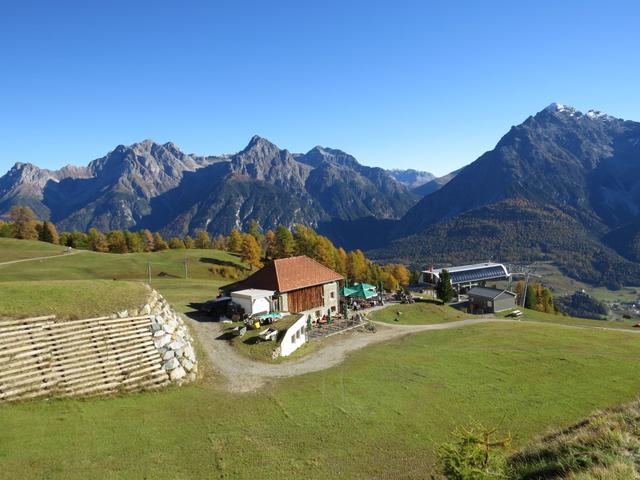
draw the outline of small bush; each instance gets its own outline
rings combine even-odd
[[[479,424],[470,428],[460,428],[454,434],[454,441],[441,445],[438,451],[438,467],[441,474],[449,480],[482,480],[507,478],[507,465],[505,451],[510,444],[510,437],[503,439],[496,439],[496,430],[487,429]]]
[[[214,276],[226,279],[230,279],[232,280],[239,279],[243,277],[242,271],[238,267],[226,266],[213,266],[209,267],[209,270]]]

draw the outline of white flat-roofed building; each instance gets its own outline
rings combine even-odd
[[[258,289],[246,289],[232,292],[230,294],[232,301],[242,307],[247,315],[253,315],[257,313],[270,313],[272,309],[272,298],[275,292],[274,291]]]

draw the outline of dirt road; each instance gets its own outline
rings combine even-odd
[[[426,331],[456,328],[488,322],[508,322],[509,320],[493,318],[479,318],[432,325],[415,325],[407,326],[376,323],[377,333],[361,332],[350,332],[334,337],[326,346],[310,355],[294,360],[278,364],[270,364],[252,360],[239,353],[226,341],[217,339],[222,333],[222,325],[216,322],[200,322],[189,319],[190,326],[196,333],[214,369],[226,379],[226,387],[233,392],[252,392],[262,387],[272,379],[295,376],[330,368],[344,361],[348,354],[370,345],[390,340],[402,336]]]
[[[22,259],[0,262],[0,266],[13,264],[17,263],[33,261],[42,260],[53,258],[65,257],[68,256],[83,253],[87,250],[74,250],[66,254],[65,252],[55,255],[51,255],[47,256],[37,257]]]

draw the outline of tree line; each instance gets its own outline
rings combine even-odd
[[[175,236],[165,240],[160,233],[144,229],[135,232],[119,229],[103,232],[93,227],[84,232],[76,231],[59,233],[53,223],[37,219],[30,208],[23,206],[15,206],[10,210],[8,222],[0,221],[0,236],[42,241],[74,248],[109,253],[124,253],[155,252],[170,249],[215,249],[239,255],[242,261],[253,269],[262,267],[265,261],[305,254],[344,276],[349,283],[364,282],[375,284],[382,282],[386,290],[395,291],[417,280],[418,272],[411,272],[402,264],[378,265],[367,258],[361,250],[346,251],[311,228],[303,225],[295,225],[291,228],[281,225],[276,228],[264,231],[255,220],[251,220],[246,232],[233,228],[228,236],[220,235],[212,237],[203,229],[196,230],[193,237],[187,234],[183,237]]]

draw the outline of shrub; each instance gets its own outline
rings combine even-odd
[[[480,425],[469,428],[460,428],[454,432],[454,441],[441,445],[438,451],[438,467],[441,474],[446,478],[452,480],[472,480],[499,479],[506,478],[507,465],[505,451],[510,444],[510,437],[503,439],[496,439],[496,430],[486,428]]]

